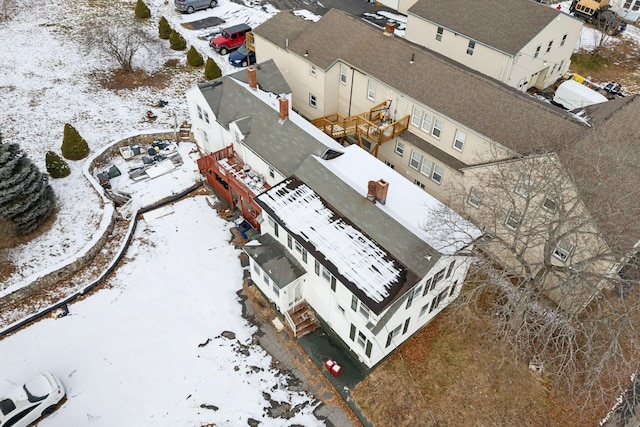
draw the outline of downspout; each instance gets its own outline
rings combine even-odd
[[[352,67],[352,76],[350,90],[349,104],[348,108],[348,112],[347,117],[350,117],[351,115],[352,96],[354,79],[354,73],[355,71]]]

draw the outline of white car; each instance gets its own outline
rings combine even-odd
[[[42,417],[50,414],[56,409],[58,404],[65,396],[65,389],[59,380],[50,373],[42,373],[37,376],[23,385],[12,390],[4,397],[0,401],[0,427],[24,427],[28,426]]]

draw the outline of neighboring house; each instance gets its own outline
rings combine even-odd
[[[406,39],[430,49],[519,90],[525,91],[530,88],[544,89],[556,82],[569,68],[571,55],[582,30],[582,21],[555,9],[530,0],[489,0],[479,1],[457,0],[419,0],[407,11]]]
[[[307,319],[317,319],[345,343],[367,368],[373,367],[457,297],[470,264],[469,247],[480,231],[457,215],[465,232],[444,237],[430,230],[426,221],[429,208],[445,208],[442,204],[357,146],[343,147],[291,110],[287,98],[266,91],[269,86],[283,87],[270,72],[270,84],[260,81],[262,72],[250,69],[192,88],[187,95],[196,135],[205,128],[211,136],[197,142],[201,150],[209,152],[198,163],[208,182],[224,193],[227,188],[243,188],[251,171],[262,177],[263,186],[251,188],[252,204],[262,236],[243,247],[249,257],[252,280],[285,318],[297,335],[308,331],[295,317],[303,312]],[[272,63],[256,65],[257,70],[271,69]],[[209,113],[209,122],[200,119],[200,111]],[[240,81],[245,73],[249,84]]]
[[[637,23],[640,18],[640,0],[611,0],[610,3],[613,10],[622,18],[628,21],[632,22]]]
[[[548,153],[557,156],[559,167],[567,171],[570,183],[586,208],[585,219],[592,221],[611,253],[602,271],[615,273],[634,252],[640,237],[640,228],[633,215],[640,215],[640,175],[634,172],[632,164],[640,160],[635,142],[640,129],[640,99],[634,95],[594,105],[570,113],[471,69],[441,55],[397,37],[393,37],[357,18],[336,10],[331,10],[317,22],[310,23],[284,11],[253,30],[258,61],[273,59],[292,88],[293,108],[326,132],[345,144],[354,142],[373,153],[384,163],[418,186],[455,209],[460,205],[453,190],[461,186],[470,192],[479,170],[500,163],[511,165],[532,155]],[[483,222],[471,208],[465,214],[490,232],[499,232]],[[499,213],[501,219],[495,228],[505,227],[509,210]],[[515,192],[518,187],[519,176],[514,175],[512,183],[503,183]],[[378,133],[372,135],[370,122],[375,119]],[[625,197],[616,197],[618,187],[625,190]],[[349,38],[343,37],[342,28],[349,28]],[[555,19],[564,20],[567,16],[559,13]],[[561,297],[554,301],[562,306]]]

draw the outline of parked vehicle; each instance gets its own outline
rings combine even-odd
[[[231,65],[238,67],[245,67],[251,64],[255,64],[256,60],[255,51],[248,51],[245,42],[235,51],[229,55],[229,61]]]
[[[193,13],[198,10],[203,10],[209,8],[213,8],[217,6],[217,0],[174,0],[175,8],[181,12],[185,12],[189,14]]]
[[[626,29],[627,23],[620,19],[613,10],[610,9],[609,0],[573,0],[570,6],[570,12],[575,16],[582,19],[586,22],[594,25],[604,32],[611,35],[616,35],[621,33]]]
[[[240,47],[245,41],[247,33],[251,31],[251,27],[245,24],[240,24],[222,30],[221,34],[211,39],[210,43],[211,47],[219,53],[223,55],[227,54],[227,53]]]
[[[53,374],[46,372],[38,375],[23,385],[8,392],[5,397],[0,400],[0,427],[24,427],[28,426],[42,417],[53,413],[61,400],[65,397],[65,390],[62,384]]]

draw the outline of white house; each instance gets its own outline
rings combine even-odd
[[[255,85],[240,81],[241,72],[192,89],[188,96],[194,124],[200,120],[197,102],[208,102],[200,108],[212,114],[206,127],[215,137],[208,138],[209,153],[198,163],[209,183],[239,189],[246,183],[249,171],[263,171],[266,175],[262,186],[249,188],[261,236],[243,247],[249,257],[252,280],[299,335],[307,330],[295,318],[303,308],[307,318],[316,319],[347,346],[367,368],[371,368],[427,323],[459,294],[470,263],[469,246],[481,232],[458,216],[466,231],[456,235],[443,236],[429,229],[428,216],[430,209],[443,208],[442,204],[357,146],[344,148],[291,110],[287,99],[262,90],[259,73]],[[236,128],[243,130],[235,136],[224,136]],[[229,145],[216,151],[212,150],[226,143],[231,138]],[[205,140],[198,143],[204,149]]]

